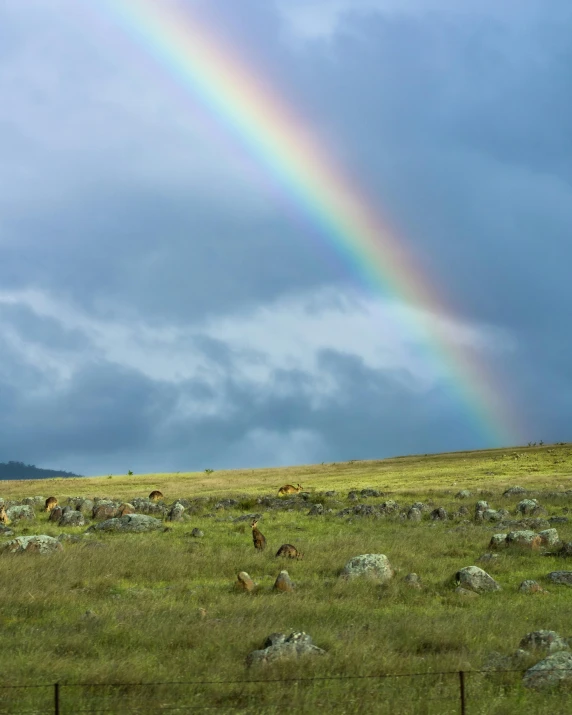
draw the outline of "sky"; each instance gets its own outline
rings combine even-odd
[[[0,14],[0,458],[91,475],[292,465],[571,440],[572,378],[570,315],[572,292],[572,7],[568,0],[278,0],[178,0],[219,41],[230,47],[293,113],[421,267],[424,282],[446,296],[444,313],[429,305],[412,305],[380,283],[376,292],[327,238],[319,241],[313,220],[237,135],[105,8],[118,0],[2,0]],[[433,339],[412,329],[421,320],[447,333],[449,348],[467,354],[480,371],[455,376],[451,353],[435,360]],[[502,409],[477,410],[478,397],[493,385]]]

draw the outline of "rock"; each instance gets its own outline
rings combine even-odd
[[[19,506],[13,506],[7,509],[6,511],[8,518],[11,522],[17,522],[23,520],[35,520],[35,513],[33,508],[29,505],[21,505]]]
[[[399,510],[399,506],[396,501],[392,500],[387,500],[382,503],[379,508],[381,513],[387,514],[391,514],[396,512]]]
[[[332,498],[336,496],[337,494],[338,493],[334,490],[328,490],[330,491],[326,491],[324,494],[325,497]]]
[[[552,547],[557,545],[560,541],[559,537],[558,532],[555,528],[549,528],[551,529],[546,529],[539,532],[538,535],[541,539],[541,544],[544,546]]]
[[[522,593],[548,593],[536,581],[532,580],[525,580],[519,585],[518,591]]]
[[[134,514],[130,515],[126,515],[122,517],[109,519],[93,526],[89,527],[88,532],[97,531],[111,531],[134,532],[139,533],[162,529],[163,525],[161,521],[151,516],[140,514]]]
[[[530,530],[521,530],[507,533],[506,541],[509,546],[514,546],[516,545],[523,548],[536,550],[539,549],[542,543],[541,537]]]
[[[252,651],[246,658],[246,664],[249,668],[254,665],[265,665],[282,659],[291,658],[297,658],[308,655],[325,655],[326,653],[323,649],[319,648],[312,643],[312,640],[308,634],[301,632],[295,632],[284,638],[282,634],[272,634],[267,640],[273,639],[274,644],[259,650]]]
[[[480,593],[502,590],[500,586],[487,572],[476,566],[469,566],[462,569],[456,573],[455,578],[456,584],[464,588]]]
[[[572,654],[566,651],[561,651],[548,656],[540,661],[526,671],[523,677],[523,685],[528,688],[537,689],[551,688],[564,682],[568,683],[572,681]]]
[[[323,504],[319,503],[315,504],[314,504],[310,510],[307,515],[309,516],[313,516],[322,515],[324,512],[324,508]]]
[[[235,507],[239,505],[239,501],[235,499],[230,498],[226,498],[219,501],[214,505],[215,510],[217,510]]]
[[[558,555],[560,556],[567,557],[571,557],[572,555],[572,542],[564,542],[558,551]]]
[[[524,494],[528,491],[526,489],[520,486],[513,486],[506,489],[503,493],[502,497],[508,497],[516,495]]]
[[[475,513],[482,512],[486,511],[489,507],[488,503],[483,500],[481,500],[476,503],[475,508]]]
[[[420,577],[415,573],[408,573],[404,578],[404,582],[408,587],[416,589],[422,589],[422,585]]]
[[[491,509],[486,509],[482,514],[482,519],[489,522],[500,521],[503,515],[499,511]]]
[[[534,515],[539,505],[536,499],[524,499],[518,503],[516,507],[516,513],[519,513],[525,516],[530,515]]]
[[[347,499],[353,501],[357,501],[358,499],[358,492],[355,490],[351,490],[348,494]]]
[[[194,527],[191,532],[191,536],[195,538],[200,538],[204,537],[204,533],[201,529]]]
[[[260,521],[263,519],[263,515],[259,513],[249,513],[251,514],[246,514],[236,517],[232,519],[233,523],[249,522],[250,524],[253,520]]]
[[[421,502],[416,502],[410,507],[417,509],[423,513],[429,511],[429,507],[425,504]]]
[[[489,543],[489,548],[494,549],[503,548],[507,546],[507,534],[501,533],[496,533],[498,534],[493,534]]]
[[[528,650],[534,649],[539,650],[545,650],[551,653],[558,651],[565,650],[569,648],[567,641],[554,631],[548,630],[541,630],[527,633],[520,641],[519,647]]]
[[[361,490],[360,494],[362,498],[373,497],[379,497],[384,496],[383,492],[370,488],[365,488]]]
[[[32,497],[27,497],[22,500],[22,505],[28,505],[34,507],[43,507],[45,503],[45,497],[41,496],[36,496]]]
[[[437,520],[443,520],[443,521],[448,519],[448,515],[446,510],[442,507],[441,507],[434,509],[430,514],[430,519],[434,521]]]
[[[80,527],[85,526],[86,521],[84,516],[82,512],[74,510],[71,510],[62,514],[62,515],[58,522],[58,526],[65,526]]]
[[[63,515],[63,511],[62,507],[56,506],[49,512],[48,521],[53,522],[59,522]]]
[[[12,536],[16,533],[13,530],[6,526],[2,525],[0,525],[0,536],[6,536],[4,537]]]
[[[265,639],[263,648],[267,648],[271,646],[279,645],[283,644],[286,640],[286,634],[276,632],[271,634]]]
[[[548,574],[547,577],[552,583],[563,585],[572,586],[572,571],[556,571]]]
[[[237,574],[237,581],[235,584],[235,589],[247,592],[252,592],[255,588],[255,584],[247,572],[242,571]]]
[[[488,562],[496,560],[498,560],[499,557],[497,553],[492,553],[488,552],[486,553],[485,553],[479,557],[478,561],[484,562]]]
[[[548,519],[548,522],[552,524],[555,523],[567,523],[569,520],[569,518],[565,516],[553,516]]]
[[[118,506],[116,514],[117,517],[123,516],[136,513],[135,505],[125,502],[123,502]]]
[[[92,518],[98,520],[102,520],[111,519],[116,517],[119,505],[115,502],[102,501],[94,502],[94,506],[92,512]]]
[[[475,592],[476,591],[469,590],[460,586],[459,586],[455,588],[455,593],[456,593],[460,596],[464,597],[475,598],[479,597],[479,593]]]
[[[285,570],[281,570],[274,584],[273,589],[278,591],[285,592],[294,592],[294,585],[291,580],[287,571]]]
[[[166,517],[168,513],[168,509],[163,503],[151,501],[149,498],[135,498],[131,500],[131,504],[135,507],[136,513],[160,517]]]
[[[74,509],[81,512],[85,515],[91,515],[93,512],[94,503],[92,500],[82,497],[69,497],[67,501],[70,506]]]
[[[470,491],[465,489],[458,491],[455,496],[459,499],[463,499],[470,498],[472,495]]]
[[[1,546],[1,553],[32,553],[47,554],[63,550],[62,544],[55,538],[45,535],[35,535],[31,536],[20,536]]]
[[[364,554],[353,558],[347,562],[341,574],[343,578],[350,579],[356,577],[363,576],[377,580],[383,583],[388,582],[393,577],[394,572],[390,565],[388,558],[382,554]]]
[[[422,520],[422,514],[421,510],[415,507],[412,507],[408,510],[407,515],[407,519],[409,520],[418,522]]]
[[[170,509],[167,518],[170,521],[178,522],[183,520],[183,515],[185,511],[185,507],[181,504],[177,502],[175,502]]]

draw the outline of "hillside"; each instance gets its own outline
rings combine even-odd
[[[0,463],[0,480],[40,480],[61,477],[65,478],[74,477],[80,477],[80,475],[62,470],[54,470],[39,468],[33,465],[27,465],[22,462],[16,461],[10,461],[6,463]]]

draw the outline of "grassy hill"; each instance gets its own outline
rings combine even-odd
[[[473,521],[476,500],[486,499],[494,509],[507,509],[513,521],[519,496],[502,497],[507,486],[522,485],[545,509],[544,518],[565,517],[572,505],[572,444],[537,447],[406,457],[375,461],[187,474],[120,475],[1,483],[0,496],[6,500],[34,496],[107,496],[126,501],[160,488],[168,504],[178,498],[195,499],[184,522],[166,524],[169,530],[140,534],[84,534],[85,528],[62,528],[37,509],[36,520],[14,524],[15,534],[68,534],[63,551],[50,556],[0,554],[2,648],[0,652],[1,683],[115,683],[209,681],[193,686],[62,688],[68,713],[89,707],[113,712],[157,712],[183,704],[225,712],[352,712],[459,713],[457,670],[480,671],[494,653],[513,654],[525,633],[543,628],[572,636],[571,589],[547,583],[547,573],[572,567],[565,558],[536,551],[504,550],[491,562],[479,562],[498,526]],[[472,674],[467,685],[471,713],[569,713],[572,700],[524,691],[518,673]],[[277,663],[260,670],[246,669],[245,659],[271,632],[307,631],[328,655],[311,660]],[[445,521],[432,521],[426,512],[421,523],[393,516],[377,518],[337,514],[357,503],[376,505],[393,498],[402,509],[420,500],[431,509],[443,505],[450,517]],[[351,557],[367,553],[385,553],[397,574],[389,584],[340,580],[339,572]],[[502,591],[466,599],[455,592],[454,573],[469,565],[480,565],[500,583]],[[257,501],[285,483],[301,483],[311,495],[293,499],[290,509],[273,509]],[[51,703],[51,690],[18,691],[18,708],[39,709],[39,698]],[[264,553],[254,551],[248,516],[261,513],[259,527],[269,542]],[[276,594],[271,588],[280,570],[287,569],[297,588],[293,594]],[[232,586],[243,569],[259,584],[255,594],[237,593]],[[274,556],[282,543],[292,543],[304,553],[303,561],[281,561]],[[348,500],[348,491],[368,487],[384,491],[383,497]],[[549,593],[523,594],[517,588],[524,579],[536,579]],[[412,571],[422,577],[422,590],[409,588],[403,578]],[[572,541],[572,523],[555,523],[562,541]],[[6,712],[15,713],[13,691],[3,691]],[[423,672],[417,679],[388,679],[375,676]],[[294,683],[268,680],[303,677],[336,679]],[[312,503],[323,503],[325,515],[307,516]],[[542,657],[531,653],[518,663],[524,668]],[[223,507],[217,501],[234,495],[239,503]],[[470,489],[473,496],[461,500],[455,496],[459,489]],[[190,536],[195,526],[204,532],[204,539]],[[430,675],[452,670],[453,676]]]

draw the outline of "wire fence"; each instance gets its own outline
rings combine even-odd
[[[237,680],[209,680],[137,683],[65,683],[22,685],[0,685],[0,715],[68,715],[112,713],[116,715],[163,713],[281,713],[285,710],[298,713],[328,712],[333,713],[398,713],[405,715],[503,715],[525,711],[529,715],[557,715],[572,712],[572,673],[561,668],[542,671],[545,686],[551,673],[556,674],[556,687],[527,688],[522,683],[523,670],[454,671],[356,676],[294,677],[290,678]]]

